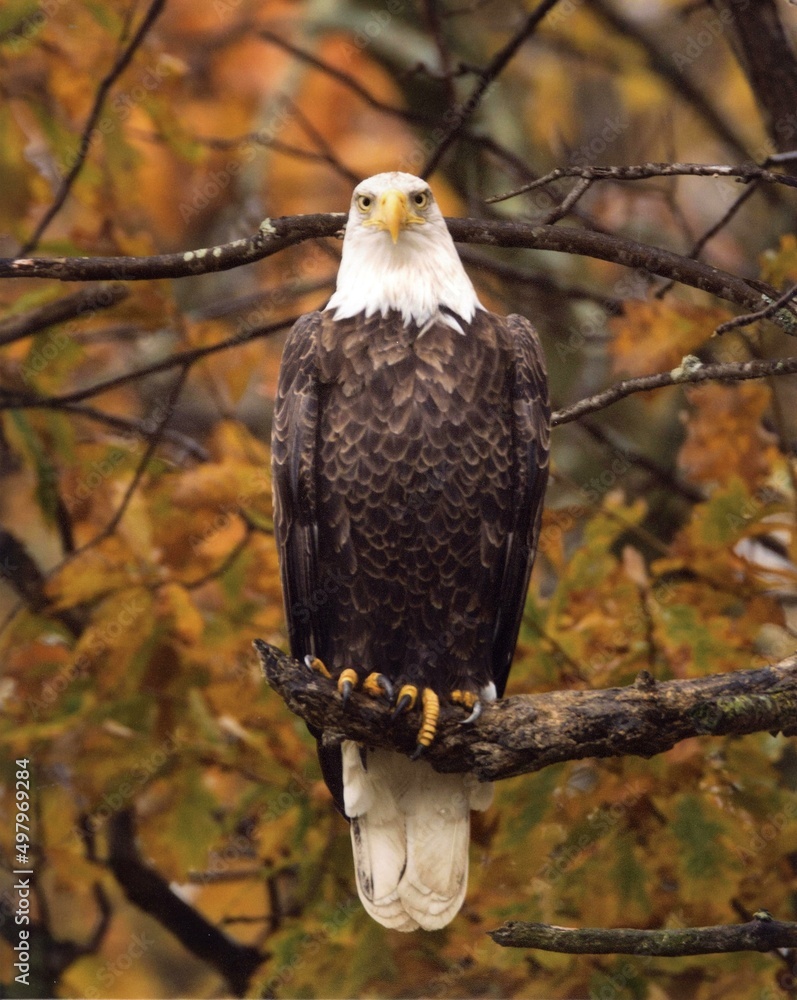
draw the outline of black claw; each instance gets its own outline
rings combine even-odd
[[[397,703],[391,715],[391,721],[395,721],[401,713],[405,711],[409,707],[412,702],[412,698],[408,694],[404,694]]]
[[[343,707],[345,708],[347,706],[351,693],[353,689],[353,685],[349,680],[344,680],[342,684],[341,694],[342,698]]]
[[[381,674],[380,674],[377,681],[378,685],[385,694],[388,699],[392,700],[394,696],[394,688],[388,678]]]
[[[313,660],[313,656],[310,654],[306,654],[303,660],[304,664],[308,669],[312,670],[314,669],[312,665]]]
[[[414,761],[420,758],[426,750],[427,748],[424,744],[418,743],[413,753],[411,754],[410,759]]]
[[[465,719],[461,721],[460,725],[467,725],[475,723],[480,717],[483,711],[483,706],[481,701],[477,700],[474,705],[470,715]]]

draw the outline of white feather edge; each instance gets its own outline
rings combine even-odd
[[[358,891],[365,910],[383,926],[402,931],[439,929],[449,923],[460,909],[467,889],[470,809],[487,809],[492,798],[492,784],[479,783],[470,775],[437,773],[426,761],[411,761],[403,755],[383,750],[365,751],[367,767],[363,767],[360,746],[347,740],[342,745],[345,813],[351,818],[351,834]]]

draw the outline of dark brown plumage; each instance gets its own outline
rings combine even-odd
[[[296,324],[285,346],[275,413],[273,444],[275,516],[292,653],[299,658],[312,652],[335,673],[350,666],[362,677],[379,670],[394,682],[431,686],[441,697],[458,688],[477,692],[493,681],[499,697],[504,689],[516,640],[535,548],[547,474],[549,419],[544,363],[533,327],[521,316],[499,317],[479,310],[462,332],[438,322],[421,335],[414,323],[405,327],[397,314],[336,320],[328,313],[311,313]],[[324,751],[325,775],[343,811],[338,752]]]

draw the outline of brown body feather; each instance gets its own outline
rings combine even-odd
[[[536,542],[547,474],[549,414],[544,363],[534,328],[521,316],[499,317],[478,309],[471,322],[433,322],[422,331],[395,313],[335,320],[331,313],[312,313],[296,323],[286,343],[275,412],[273,442],[275,521],[292,651],[298,657],[313,652],[335,672],[350,666],[362,677],[375,670],[396,682],[429,686],[443,696],[458,688],[477,692],[492,682],[502,694],[516,641]],[[325,776],[341,810],[343,805],[339,750],[320,748]]]

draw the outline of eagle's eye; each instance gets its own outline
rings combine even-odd
[[[417,208],[424,209],[428,206],[430,199],[430,193],[427,189],[422,191],[419,191],[413,194],[412,198],[413,202]]]
[[[370,195],[364,194],[359,194],[356,199],[356,203],[359,210],[364,213],[369,211],[373,203],[373,199]]]

